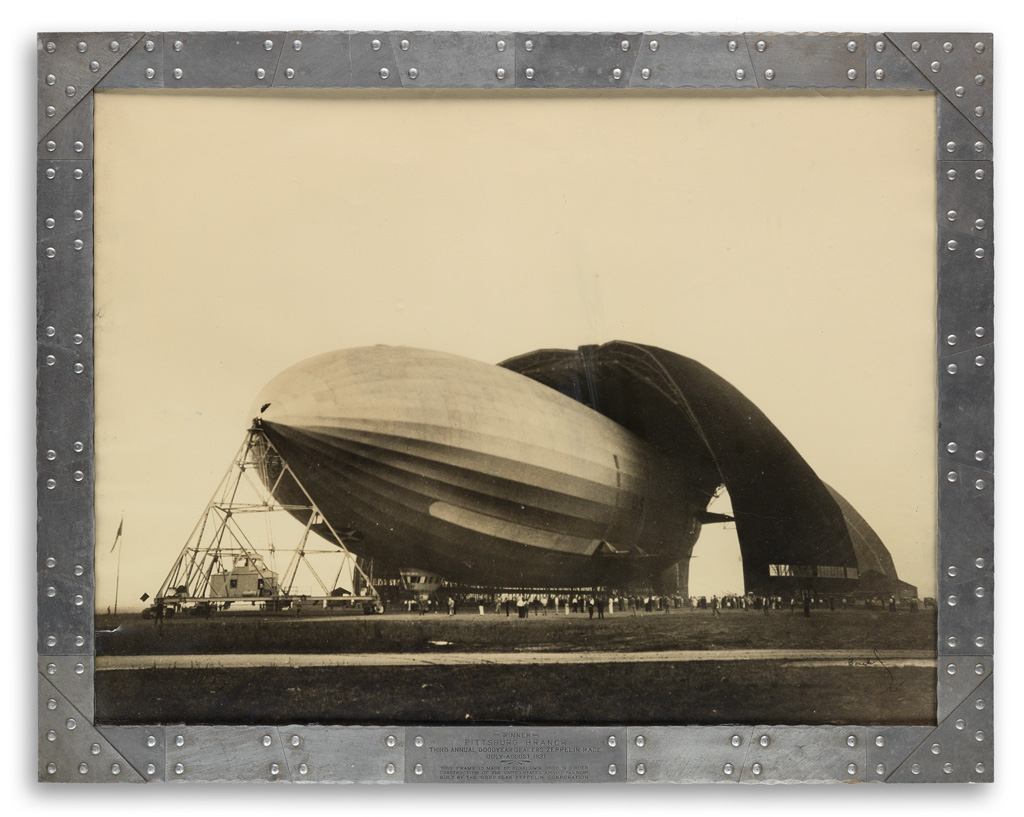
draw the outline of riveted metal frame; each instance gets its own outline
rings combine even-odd
[[[92,295],[93,91],[117,88],[639,88],[916,90],[936,93],[937,276],[939,660],[937,726],[552,728],[571,741],[618,748],[598,751],[588,777],[613,782],[979,782],[992,780],[993,400],[992,37],[988,34],[776,34],[399,32],[41,33],[38,42],[38,240],[37,244],[39,780],[48,781],[164,781],[419,782],[431,780],[429,741],[448,728],[322,727],[95,726],[92,664],[94,579]],[[484,727],[456,727],[465,734]]]

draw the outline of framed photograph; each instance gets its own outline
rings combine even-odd
[[[71,782],[983,782],[992,780],[993,378],[992,35],[981,33],[638,33],[275,31],[44,33],[38,39],[38,416],[39,780]]]

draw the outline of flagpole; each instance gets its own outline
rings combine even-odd
[[[119,580],[121,553],[121,549],[124,511],[122,513],[121,525],[119,525],[117,539],[118,550],[116,576],[115,589],[115,596],[114,613],[116,616],[117,612],[119,589]]]

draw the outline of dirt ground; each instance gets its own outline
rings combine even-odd
[[[152,670],[96,673],[98,723],[417,724],[438,723],[579,724],[696,724],[749,723],[800,724],[926,724],[935,722],[935,669],[891,667],[810,667],[779,662],[737,662],[451,667],[375,667],[227,670]]]

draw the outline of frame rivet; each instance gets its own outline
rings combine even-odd
[[[765,79],[769,81],[773,80],[775,76],[775,72],[772,68],[765,69],[764,75]]]

